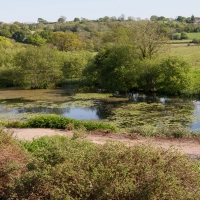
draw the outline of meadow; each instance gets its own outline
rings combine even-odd
[[[175,56],[181,56],[185,59],[189,61],[191,64],[193,69],[200,69],[200,47],[196,45],[192,44],[191,43],[188,47],[188,43],[189,41],[186,42],[186,41],[181,42],[173,41],[171,45],[170,43],[169,50],[169,54]],[[174,43],[175,42],[177,43]]]
[[[196,38],[200,38],[200,33],[199,32],[197,33],[187,33],[187,34],[189,38],[190,40],[191,38],[191,40]]]
[[[191,77],[192,83],[190,89],[191,90],[186,92],[189,94],[191,93],[195,94],[198,94],[200,90],[200,47],[194,44],[190,43],[192,41],[190,40],[184,41],[186,40],[179,41],[175,40],[177,41],[171,41],[170,45],[169,46],[169,54],[173,56],[179,56],[183,58],[188,61],[191,65],[190,75]]]
[[[187,33],[188,39],[191,40],[195,39],[196,38],[200,38],[200,33],[199,32],[193,33],[195,32],[191,33]],[[181,36],[181,33],[177,34],[180,36]],[[183,42],[186,40],[182,40]]]

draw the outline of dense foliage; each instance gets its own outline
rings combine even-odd
[[[104,88],[110,91],[116,91],[128,92],[133,89],[142,90],[146,92],[153,91],[171,94],[190,93],[194,93],[191,88],[198,88],[193,81],[191,85],[190,70],[190,64],[182,58],[167,56],[169,47],[169,40],[173,34],[168,28],[172,29],[172,24],[176,22],[169,21],[166,23],[160,23],[160,18],[149,21],[147,20],[134,20],[132,19],[127,20],[122,16],[116,20],[112,20],[106,17],[99,21],[77,20],[73,22],[68,22],[61,17],[61,21],[53,23],[49,23],[40,17],[37,24],[25,24],[15,23],[10,25],[1,23],[0,34],[5,36],[0,36],[0,46],[2,50],[0,60],[0,87],[20,87],[28,89],[50,88],[60,86],[67,83],[66,79],[72,79],[77,78],[83,81],[82,86],[93,88]],[[186,31],[182,31],[180,35],[180,39],[187,39]],[[198,45],[198,37],[192,42]],[[18,43],[6,38],[14,38]],[[180,32],[176,30],[174,33]],[[6,36],[6,32],[10,33]],[[176,23],[179,23],[178,18]]]
[[[58,49],[62,51],[69,51],[80,50],[84,48],[85,44],[85,43],[80,42],[75,34],[71,33],[55,32],[57,33],[53,33],[51,37],[51,40],[54,45],[57,46]]]
[[[141,90],[148,91],[155,91],[164,92],[170,94],[174,94],[181,93],[189,87],[190,83],[190,79],[189,75],[190,67],[189,63],[182,58],[175,57],[163,57],[160,59],[150,59],[148,58],[142,59],[136,54],[137,50],[134,46],[128,45],[112,45],[110,46],[106,46],[101,49],[95,57],[93,62],[85,69],[84,74],[88,79],[89,76],[90,83],[98,85],[98,87],[103,88],[108,88],[113,91],[117,90],[122,91],[129,91],[134,88]]]
[[[195,200],[200,198],[199,188],[200,180],[198,164],[192,161],[186,156],[182,155],[176,151],[159,149],[149,146],[136,146],[131,148],[119,143],[107,143],[103,145],[96,145],[89,142],[76,139],[58,136],[50,137],[45,137],[29,142],[21,142],[21,145],[5,132],[2,132],[0,139],[0,149],[7,152],[6,156],[7,163],[1,162],[0,170],[6,182],[0,182],[0,191],[2,198],[19,199],[147,199],[151,200],[156,199],[188,199]],[[4,141],[10,148],[5,149]],[[16,156],[12,157],[12,153]],[[18,151],[15,150],[18,146]],[[7,167],[9,163],[10,168]]]
[[[111,27],[120,24],[126,27],[136,26],[134,25],[138,23],[142,23],[146,20],[137,19],[131,16],[126,18],[122,15],[118,17],[110,17],[106,16],[95,20],[89,20],[85,18],[78,19],[80,18],[75,17],[73,21],[67,21],[65,17],[61,16],[57,21],[53,22],[49,22],[46,20],[38,17],[38,23],[25,23],[15,22],[12,24],[0,23],[0,35],[9,38],[11,38],[18,42],[26,43],[30,43],[36,45],[41,45],[45,43],[49,43],[51,41],[49,39],[50,33],[62,32],[65,33],[75,33],[80,41],[86,43],[85,49],[90,50],[98,50],[101,43],[101,38],[109,31]],[[171,39],[175,39],[177,33],[188,32],[186,33],[196,32],[200,32],[200,26],[198,22],[199,18],[198,18],[193,15],[189,17],[179,16],[175,19],[170,18],[170,19],[163,16],[152,15],[149,20],[159,25],[161,29],[160,29],[167,37]],[[48,37],[47,33],[48,31]]]
[[[0,47],[1,51],[0,64],[0,87],[11,87],[15,86],[28,89],[32,89],[51,88],[55,87],[61,84],[65,79],[80,78],[82,74],[82,71],[86,66],[90,59],[92,55],[90,52],[60,52],[53,48],[47,46],[35,47],[31,45],[25,46],[21,46],[5,38],[0,36]]]
[[[61,63],[61,59],[57,51],[53,50],[44,47],[40,48],[30,47],[17,53],[14,59],[15,66],[19,68],[17,69],[20,71],[22,84],[26,87],[35,89],[40,88],[46,88],[55,86],[62,78]]]

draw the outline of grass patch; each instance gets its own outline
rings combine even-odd
[[[198,45],[193,45],[187,46],[187,44],[173,44],[169,45],[171,46],[169,53],[169,54],[174,56],[178,56],[185,57],[183,58],[187,60],[192,64],[192,68],[195,69],[199,69],[200,67],[200,47],[196,46]]]
[[[196,38],[200,38],[200,32],[195,32],[197,33],[187,33],[188,39],[186,40],[172,40],[171,43],[177,42],[182,43],[187,42],[191,40]],[[181,33],[178,33],[179,36],[181,36]]]
[[[146,126],[138,126],[134,127],[129,130],[130,133],[135,133],[145,137],[147,136],[150,137],[155,137],[160,135],[164,135],[168,137],[180,138],[184,137],[188,137],[195,136],[195,137],[199,135],[198,133],[192,133],[189,129],[182,126],[172,126],[168,127],[164,126],[160,127],[155,127],[148,125]]]
[[[191,38],[191,40],[196,38],[200,38],[200,33],[198,32],[196,33],[187,33],[187,34],[189,38],[190,40]]]
[[[13,121],[8,122],[7,127],[15,127],[20,128],[18,127],[25,128],[47,128],[64,129],[68,128],[70,130],[75,128],[76,129],[83,127],[88,131],[95,130],[109,130],[113,132],[117,130],[116,129],[112,124],[104,122],[88,121],[83,121],[70,118],[63,117],[56,115],[51,114],[49,115],[42,115],[31,118],[24,122],[15,121],[11,122]]]

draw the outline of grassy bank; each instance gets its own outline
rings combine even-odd
[[[82,132],[86,131],[103,130],[110,132],[119,132],[124,131],[128,133],[126,134],[138,134],[145,137],[152,137],[163,136],[179,138],[184,137],[191,137],[195,136],[196,137],[200,136],[198,133],[190,131],[189,129],[183,126],[174,124],[175,125],[170,126],[162,125],[163,126],[159,126],[147,125],[149,124],[138,126],[140,125],[135,125],[134,126],[134,122],[123,121],[121,125],[122,126],[120,129],[118,122],[118,121],[110,123],[106,122],[92,121],[86,121],[78,120],[70,118],[63,117],[56,115],[42,115],[27,119],[29,120],[23,122],[21,121],[9,121],[8,123],[2,122],[2,126],[3,125],[9,128],[50,128],[59,129],[74,130],[75,132],[79,131]],[[129,126],[126,124],[125,128],[123,128],[123,124],[124,122],[129,123]],[[130,123],[133,123],[132,127],[131,125],[130,127]]]
[[[1,154],[5,157],[5,161],[0,163],[0,172],[1,176],[0,189],[0,194],[4,197],[10,199],[106,199],[147,199],[151,200],[162,199],[188,199],[195,200],[200,198],[200,193],[199,189],[200,181],[200,171],[198,163],[192,161],[187,157],[171,149],[165,150],[148,146],[137,146],[133,148],[127,147],[120,143],[107,143],[104,145],[98,145],[85,141],[59,136],[49,137],[45,137],[29,142],[19,142],[12,138],[10,134],[2,131],[1,130],[0,145]],[[5,144],[10,146],[5,149]]]
[[[97,130],[109,130],[112,132],[116,131],[116,129],[112,124],[103,122],[93,121],[86,121],[78,120],[70,118],[63,117],[56,115],[51,114],[47,115],[42,115],[31,118],[26,121],[23,122],[19,121],[11,121],[4,125],[8,127],[23,128],[49,128],[62,129],[66,129],[70,130],[83,128],[88,131]]]

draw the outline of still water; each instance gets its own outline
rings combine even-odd
[[[101,98],[96,94],[96,99],[94,94],[92,98],[85,96],[84,98],[76,99],[71,98],[64,101],[45,101],[32,100],[21,97],[19,98],[0,98],[0,118],[4,120],[25,120],[30,117],[39,114],[55,114],[80,120],[96,120],[113,121],[120,127],[129,127],[139,125],[144,125],[148,124],[156,126],[161,125],[181,125],[189,127],[193,131],[200,133],[200,99],[188,99],[174,98],[151,96],[135,93],[137,94],[128,94],[125,96],[120,96]]]

